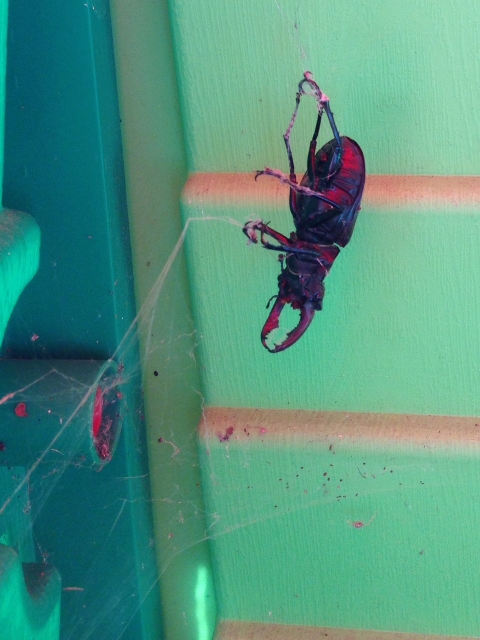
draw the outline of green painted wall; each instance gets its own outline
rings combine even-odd
[[[478,212],[471,209],[420,211],[377,210],[366,203],[362,209],[352,241],[339,256],[327,280],[323,311],[317,313],[311,326],[295,347],[274,356],[261,347],[260,332],[268,314],[266,303],[277,291],[278,262],[274,254],[254,245],[248,246],[239,227],[220,221],[192,222],[188,236],[191,281],[201,348],[206,404],[215,406],[288,408],[472,415],[480,414],[480,340],[479,325],[480,245]],[[185,216],[214,215],[233,218],[241,223],[253,216],[275,221],[274,227],[286,233],[293,228],[287,208],[256,209],[240,204],[229,209],[184,203]]]
[[[415,174],[477,174],[480,166],[478,156],[480,125],[478,106],[480,99],[480,14],[476,0],[406,0],[402,2],[379,0],[249,0],[242,2],[199,0],[193,4],[187,0],[172,0],[171,4],[187,147],[188,166],[191,171],[252,171],[266,165],[287,168],[282,137],[293,109],[295,88],[305,68],[313,72],[321,87],[329,96],[341,131],[357,139],[365,152],[370,173]],[[297,150],[304,156],[313,124],[314,105],[310,105],[310,117],[303,117],[294,135]]]
[[[480,254],[478,211],[473,207],[423,203],[422,209],[365,203],[351,244],[341,255],[327,281],[326,306],[294,349],[272,356],[259,344],[267,300],[276,293],[277,257],[257,247],[248,247],[240,229],[246,219],[262,217],[285,234],[293,230],[287,204],[242,203],[241,194],[227,204],[182,199],[184,223],[191,219],[186,235],[188,271],[194,322],[190,318],[184,262],[168,263],[180,234],[177,200],[188,172],[251,172],[266,165],[287,169],[282,137],[292,113],[297,82],[308,68],[331,99],[340,131],[355,138],[364,148],[368,173],[477,175],[479,171],[480,11],[474,0],[406,1],[247,0],[243,2],[169,0],[169,17],[162,1],[143,6],[113,2],[130,214],[139,305],[147,301],[147,323],[142,328],[146,409],[150,435],[150,458],[160,573],[167,638],[202,637],[194,618],[193,585],[208,558],[207,547],[196,542],[208,538],[213,552],[216,595],[220,617],[281,622],[477,634],[480,627],[476,606],[480,589],[475,541],[478,527],[476,455],[456,452],[346,447],[336,456],[336,479],[345,481],[347,501],[322,491],[323,475],[331,453],[300,438],[295,445],[220,444],[217,433],[200,445],[207,519],[204,526],[194,439],[195,427],[203,405],[472,415],[479,413],[480,341],[478,329]],[[304,101],[293,138],[294,154],[302,171],[315,117],[315,104]],[[178,523],[179,503],[191,507],[190,532]],[[181,453],[157,447],[166,430]],[[168,18],[172,25],[179,96],[177,100]],[[194,341],[198,343],[199,371],[189,365]],[[366,480],[356,468],[365,462],[377,478]],[[158,300],[157,278],[164,268],[169,274]],[[279,478],[289,477],[292,491],[279,492]],[[367,521],[377,513],[370,526],[358,529],[348,522]],[[192,613],[184,630],[181,610]]]
[[[214,431],[202,442],[205,476],[214,480],[204,484],[210,515],[218,606],[223,618],[277,623],[479,637],[480,631],[480,587],[478,529],[480,525],[478,445],[470,452],[460,447],[425,446],[340,440],[335,433],[326,441],[314,434],[283,439],[253,429],[222,444]],[[361,521],[366,526],[358,528],[352,524]]]
[[[259,346],[259,333],[267,314],[265,304],[276,291],[277,257],[257,247],[247,247],[238,227],[215,221],[194,222],[188,232],[190,275],[201,342],[206,404],[214,405],[434,413],[475,414],[480,410],[478,396],[480,343],[477,329],[479,254],[477,209],[421,207],[423,212],[373,209],[367,202],[363,207],[352,242],[337,261],[328,279],[324,308],[298,346],[273,358]],[[367,0],[360,2],[302,2],[266,0],[242,3],[200,3],[173,2],[172,9],[189,167],[193,171],[249,171],[266,165],[287,169],[282,136],[292,111],[296,86],[303,69],[309,67],[330,97],[340,130],[357,139],[364,149],[368,173],[419,174],[474,174],[479,172],[478,63],[479,6],[450,1],[389,3]],[[241,224],[251,217],[262,217],[287,235],[293,228],[287,205],[261,208],[235,203],[229,207],[184,202],[184,217],[231,217]],[[293,136],[299,173],[303,169],[316,106],[305,98]]]
[[[273,356],[260,345],[260,330],[267,316],[266,303],[275,292],[279,267],[275,255],[246,243],[240,228],[248,218],[262,218],[287,235],[293,228],[287,203],[246,202],[233,186],[224,205],[216,197],[183,198],[184,221],[193,219],[187,234],[189,273],[200,346],[205,404],[212,406],[462,415],[478,415],[480,378],[479,219],[477,206],[427,201],[379,205],[365,199],[351,244],[342,252],[328,279],[324,308],[297,346]],[[435,447],[430,452],[390,442],[387,446],[346,444],[335,454],[300,434],[296,442],[230,440],[220,443],[221,432],[201,439],[203,474],[219,615],[226,618],[272,622],[452,634],[478,635],[479,558],[475,549],[478,525],[478,453]],[[288,169],[282,137],[293,110],[296,87],[305,69],[311,70],[330,99],[341,132],[356,139],[363,147],[369,174],[477,175],[479,171],[479,4],[455,1],[425,2],[249,0],[243,3],[171,1],[188,166],[191,172],[251,172],[265,166]],[[299,174],[303,169],[315,118],[315,105],[305,99],[292,137]],[[334,464],[338,494],[323,487],[330,464]],[[357,471],[364,461],[372,473],[367,480]],[[357,529],[348,523],[371,520],[370,526]]]

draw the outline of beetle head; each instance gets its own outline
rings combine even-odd
[[[279,292],[275,303],[262,330],[261,337],[263,346],[272,353],[282,351],[293,345],[305,332],[313,319],[316,311],[321,310],[325,289],[323,280],[327,272],[317,263],[316,265],[295,259],[291,254],[287,259],[287,265],[283,268],[279,277]],[[300,320],[294,329],[288,333],[282,342],[271,347],[267,342],[270,335],[274,330],[279,328],[280,316],[286,304],[290,304],[292,308],[300,312]],[[291,268],[302,266],[303,273],[295,273]],[[306,265],[311,265],[308,269]]]

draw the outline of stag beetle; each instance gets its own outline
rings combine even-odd
[[[279,292],[261,333],[262,344],[270,352],[277,353],[290,347],[303,335],[311,323],[316,311],[321,311],[325,289],[324,281],[340,251],[350,240],[359,210],[365,182],[365,160],[360,146],[350,138],[339,135],[329,103],[329,99],[320,89],[310,72],[306,72],[298,87],[295,109],[284,137],[290,170],[289,177],[277,170],[266,168],[262,171],[257,171],[255,179],[262,175],[271,175],[290,186],[289,204],[296,230],[288,238],[273,229],[261,220],[247,222],[242,229],[251,242],[257,243],[257,230],[261,235],[261,243],[267,249],[286,253],[286,258],[280,256],[281,272],[278,278]],[[308,154],[307,170],[299,186],[296,176],[290,142],[290,135],[296,119],[301,97],[306,94],[305,85],[309,87],[317,101],[318,115]],[[301,312],[298,325],[278,344],[268,345],[267,341],[272,331],[278,328],[280,315],[286,303]],[[328,142],[316,153],[316,145],[324,110],[335,138]],[[266,234],[279,244],[273,244],[265,239]]]

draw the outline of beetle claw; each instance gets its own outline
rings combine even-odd
[[[286,303],[279,296],[276,301],[265,323],[261,333],[261,340],[264,347],[271,353],[277,353],[286,349],[296,343],[308,328],[312,321],[315,314],[315,309],[311,303],[306,303],[300,310],[300,319],[298,324],[292,331],[288,332],[286,337],[283,341],[272,348],[267,344],[267,340],[272,331],[278,328],[280,316]]]
[[[258,243],[257,231],[262,231],[263,227],[265,226],[262,220],[253,220],[246,223],[243,228],[243,231],[248,238],[250,242],[254,243]]]

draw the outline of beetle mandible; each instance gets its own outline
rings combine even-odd
[[[289,177],[277,170],[268,168],[256,173],[256,179],[261,175],[271,175],[290,186],[289,204],[296,230],[288,238],[273,229],[261,220],[247,222],[242,229],[251,242],[257,243],[257,234],[259,230],[262,245],[267,249],[286,253],[285,261],[281,256],[281,272],[278,278],[279,290],[274,304],[261,332],[261,340],[264,347],[272,353],[283,351],[299,340],[311,323],[316,311],[321,310],[325,290],[324,281],[340,251],[349,242],[356,222],[365,183],[365,163],[362,150],[354,140],[339,134],[327,96],[321,91],[310,72],[305,72],[298,87],[295,109],[284,137],[290,170]],[[298,185],[290,143],[290,135],[296,119],[301,97],[307,94],[304,86],[308,86],[317,101],[318,115],[307,158],[307,171]],[[278,344],[269,344],[269,336],[279,325],[280,314],[287,303],[300,312],[300,319],[296,327]],[[328,142],[316,153],[316,146],[323,112],[326,113],[334,138]],[[265,239],[266,234],[279,244],[273,244]]]

